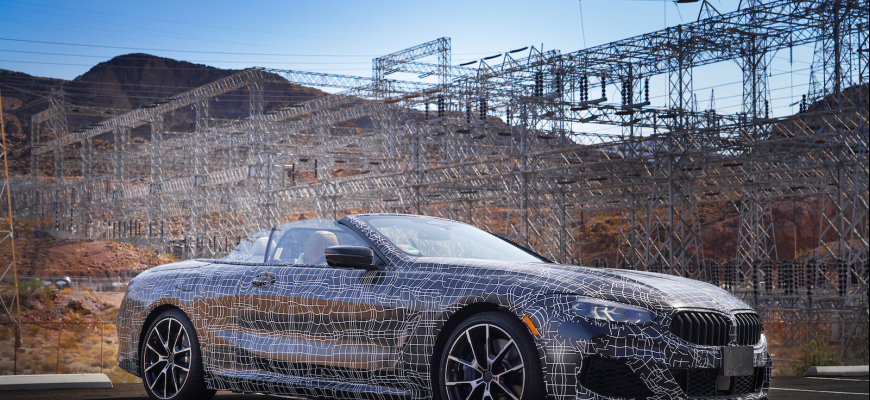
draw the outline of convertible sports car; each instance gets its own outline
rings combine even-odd
[[[150,268],[132,280],[118,314],[119,366],[142,379],[152,399],[208,399],[217,390],[342,399],[536,400],[541,399],[758,399],[766,397],[770,373],[770,360],[760,318],[748,305],[715,286],[680,277],[646,272],[560,265],[500,237],[468,225],[444,219],[409,215],[372,214],[349,216],[337,221],[313,220],[290,223],[251,236],[224,259],[187,261]]]

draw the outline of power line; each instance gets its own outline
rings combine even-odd
[[[242,61],[226,60],[176,60],[158,56],[144,57],[125,55],[124,59],[147,60],[151,60],[157,58],[181,62],[196,63],[241,63],[251,65],[261,63],[289,63],[286,61],[273,61],[251,60]],[[107,58],[111,59],[119,56],[90,55],[65,53],[40,52],[17,50],[0,49],[0,52],[5,52],[29,54],[49,55],[75,57],[98,58]],[[292,64],[317,65],[370,65],[370,62],[365,61],[357,62],[299,62],[293,61]]]
[[[580,18],[581,32],[583,43],[583,48],[587,48],[585,37],[585,25],[583,19],[582,4],[582,0],[578,0],[579,7],[580,11]]]
[[[32,64],[53,65],[80,66],[96,68],[94,67],[109,68],[121,68],[136,69],[143,68],[140,66],[130,66],[108,65],[94,65],[88,64],[66,63],[43,62],[31,61],[9,60],[0,60],[0,62],[6,62]],[[172,67],[160,68],[166,70],[199,70],[209,68],[214,70],[233,71],[238,71],[240,70],[226,69],[209,66],[204,66],[202,67]],[[320,69],[317,71],[359,71],[359,68],[328,68],[326,69]],[[294,63],[281,63],[282,68]]]
[[[132,16],[120,14],[108,13],[91,10],[83,10],[79,9],[55,6],[49,6],[41,4],[29,2],[25,3],[16,1],[2,0],[0,2],[29,5],[34,5],[40,7],[79,12],[90,14],[97,14],[115,17],[120,17],[148,21],[163,22],[187,26],[197,26],[218,29],[233,31],[241,31],[266,34],[308,38],[360,43],[386,44],[393,45],[393,43],[373,42],[356,40],[304,35],[299,35],[280,32],[263,31],[247,29],[231,28],[224,26],[192,23],[188,21],[178,21],[166,20],[136,16]],[[17,7],[25,10],[27,8]]]
[[[52,31],[62,32],[66,38],[68,33],[72,33],[97,37],[100,44],[108,34],[117,40],[123,40],[133,45],[151,45],[153,39],[162,38],[171,40],[173,44],[179,43],[181,39],[198,42],[191,45],[191,49],[200,49],[203,43],[214,43],[221,47],[228,45],[238,45],[246,48],[257,47],[267,48],[271,51],[278,50],[292,52],[330,53],[319,49],[308,49],[300,47],[288,47],[260,41],[256,43],[245,42],[227,39],[218,40],[213,36],[204,37],[176,32],[172,34],[156,32],[152,29],[146,29],[129,26],[122,30],[101,27],[108,24],[102,21],[92,20],[93,22],[85,26],[65,24],[55,22],[51,23],[36,21],[0,17],[0,21],[5,21],[9,23],[29,27],[34,27],[43,32]]]
[[[284,102],[296,102],[309,100],[320,96],[316,95],[302,96],[264,96],[264,101],[277,103]],[[248,96],[242,95],[224,95],[219,98],[223,101],[247,101]],[[165,97],[163,96],[146,97],[138,96],[128,96],[128,99],[140,99],[149,100],[138,102],[142,104],[149,103],[153,101]],[[0,84],[1,85],[8,88],[21,91],[43,99],[48,99],[48,95],[39,94],[19,89],[13,86],[5,84]],[[82,106],[68,102],[64,102],[70,107],[95,107],[93,106]],[[126,112],[134,109],[138,109],[138,107],[133,108],[116,108],[116,110]],[[27,107],[31,107],[36,104],[31,104]],[[131,101],[131,103],[136,103],[135,101]],[[21,108],[25,108],[23,104]]]
[[[297,54],[275,53],[254,53],[232,52],[201,51],[146,48],[98,45],[69,43],[61,42],[43,41],[8,38],[0,38],[0,40],[9,41],[30,43],[58,45],[82,47],[117,49],[126,50],[149,51],[171,52],[182,53],[207,54],[242,55],[271,56],[302,57],[374,57],[371,55],[350,55],[328,54],[323,55],[313,54]]]

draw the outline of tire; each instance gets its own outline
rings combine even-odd
[[[140,346],[140,369],[145,390],[152,400],[210,400],[216,391],[208,389],[205,383],[200,349],[196,333],[191,323],[184,313],[176,308],[162,312],[147,328]]]
[[[545,388],[543,380],[543,371],[537,349],[527,326],[511,314],[499,312],[484,312],[473,316],[461,322],[451,334],[440,354],[437,371],[438,375],[436,391],[440,393],[441,400],[538,400],[545,398]],[[487,361],[485,366],[478,361],[484,358],[485,353]]]

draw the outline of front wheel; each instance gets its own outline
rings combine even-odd
[[[528,328],[513,315],[499,312],[485,312],[473,316],[462,322],[449,337],[446,345],[441,353],[438,384],[442,400],[527,400],[544,398],[543,372],[536,348]]]
[[[165,311],[156,318],[147,329],[141,346],[140,359],[143,383],[150,398],[156,400],[208,400],[214,396],[215,391],[207,389],[204,378],[199,345],[193,326],[181,310],[174,309]]]

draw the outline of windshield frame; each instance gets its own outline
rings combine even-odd
[[[514,242],[502,236],[492,232],[481,229],[481,230],[498,238],[512,245],[529,254],[533,256],[541,259],[543,263],[554,264],[556,261],[551,260],[536,252],[520,244]]]

